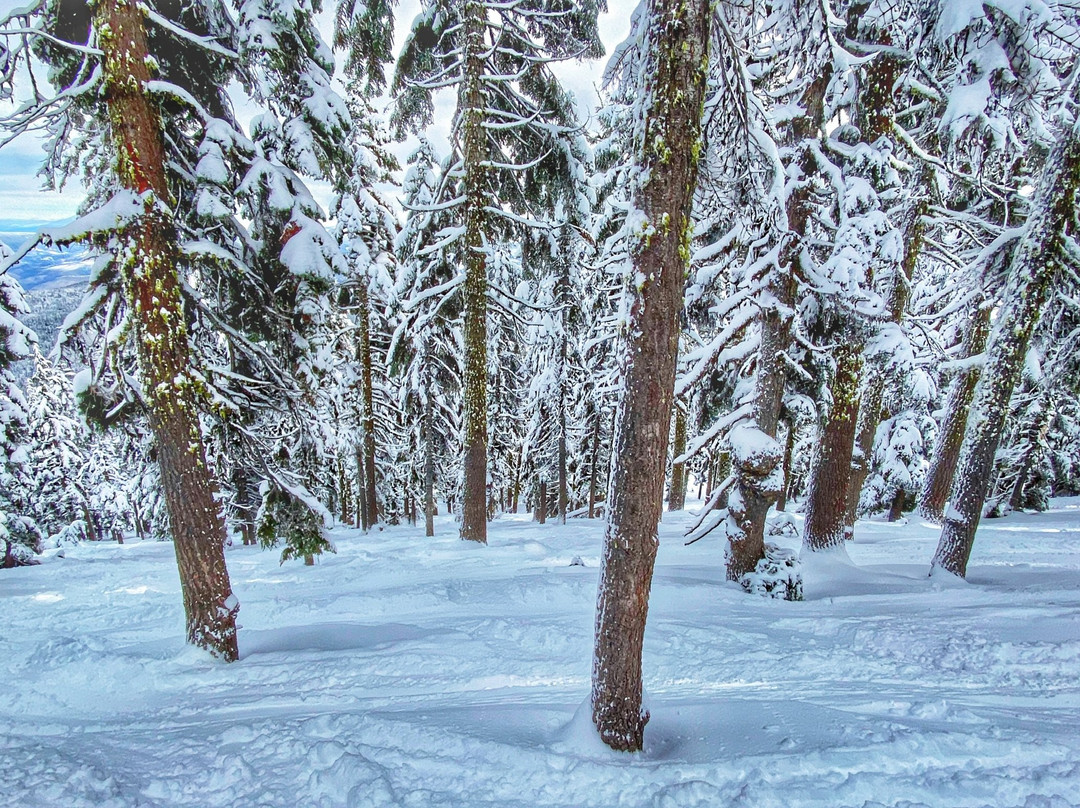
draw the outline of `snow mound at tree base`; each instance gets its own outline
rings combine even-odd
[[[745,574],[740,579],[739,583],[746,592],[777,600],[798,601],[803,600],[803,585],[799,559],[795,552],[767,543],[765,547],[765,557],[759,561],[754,572]]]

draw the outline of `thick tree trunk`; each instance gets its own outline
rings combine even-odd
[[[830,386],[832,405],[820,437],[818,452],[808,489],[806,518],[804,526],[803,550],[816,551],[842,546],[846,538],[846,516],[850,469],[857,420],[859,375],[862,367],[862,351],[859,345],[842,344],[835,352],[836,369]]]
[[[668,511],[682,511],[685,507],[687,475],[685,463],[672,463],[671,482],[668,495]],[[674,431],[672,452],[673,458],[678,458],[686,451],[687,437],[687,414],[683,408],[676,404],[674,419]]]
[[[541,480],[538,486],[538,497],[536,515],[537,521],[541,524],[545,524],[547,517],[547,481]]]
[[[917,513],[938,524],[943,521],[945,509],[964,438],[970,407],[982,369],[977,365],[962,370],[953,382],[947,399],[945,416],[939,427],[928,474],[917,505]],[[989,334],[991,309],[980,297],[978,307],[965,335],[964,354],[965,358],[979,355],[984,351]]]
[[[782,261],[784,270],[771,276],[769,290],[777,305],[762,308],[758,321],[761,334],[757,357],[753,422],[754,428],[775,441],[786,380],[785,356],[791,340],[792,309],[796,290],[795,278],[813,206],[812,184],[806,183],[790,194],[785,211],[789,231],[794,236],[785,249]],[[774,472],[782,460],[777,446],[771,445],[752,459],[743,457],[736,465],[736,508],[730,508],[730,492],[718,498],[715,508],[728,508],[730,518],[724,522],[728,540],[726,572],[728,580],[737,581],[745,574],[753,571],[764,556],[764,530],[768,509],[781,493],[776,487]],[[802,97],[805,113],[793,122],[793,136],[805,141],[815,138],[823,124],[824,102],[829,76],[819,76],[811,83]],[[803,148],[800,168],[808,177],[814,170],[814,159],[809,149]],[[716,475],[715,484],[721,486],[730,474],[730,453],[727,469]]]
[[[463,498],[460,538],[487,544],[487,275],[487,213],[483,210],[488,203],[488,173],[483,164],[487,158],[487,142],[484,128],[485,102],[482,80],[484,67],[486,8],[475,0],[466,0],[464,13],[463,54],[464,79],[460,91],[461,129],[466,205],[464,309],[464,441]]]
[[[608,514],[598,598],[592,696],[593,719],[602,740],[616,750],[640,751],[648,715],[642,708],[641,655],[661,512],[678,343],[678,317],[682,304],[691,230],[690,210],[696,181],[709,35],[710,4],[702,0],[648,0],[648,38],[653,67],[645,76],[647,97],[642,148],[637,160],[646,177],[631,199],[651,233],[634,252],[632,276],[643,280],[630,289],[629,324],[621,366],[623,390],[617,416],[608,498]]]
[[[1025,234],[1012,257],[999,315],[992,334],[983,371],[976,393],[973,414],[968,423],[949,506],[932,567],[964,578],[993,470],[994,461],[1013,389],[1021,374],[1031,336],[1055,278],[1063,265],[1064,235],[1074,222],[1077,191],[1080,186],[1080,119],[1053,147],[1045,165]]]
[[[133,0],[98,0],[93,10],[103,57],[104,91],[110,119],[112,141],[117,152],[116,171],[120,186],[144,198],[146,213],[129,227],[122,277],[135,335],[141,378],[151,426],[156,439],[161,477],[180,575],[188,641],[228,661],[238,659],[235,622],[238,604],[232,592],[224,556],[225,528],[205,456],[197,408],[199,377],[192,373],[177,267],[177,233],[168,213],[170,202],[161,127],[154,108],[145,94],[150,62],[141,6]]]

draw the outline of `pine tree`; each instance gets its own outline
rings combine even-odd
[[[117,151],[115,171],[134,213],[123,239],[123,283],[128,305],[134,316],[135,337],[147,410],[157,439],[159,459],[184,594],[188,640],[230,661],[237,658],[235,617],[238,606],[230,586],[224,558],[224,527],[214,499],[214,487],[205,458],[196,400],[199,377],[192,371],[177,270],[178,238],[167,207],[171,195],[165,171],[164,142],[159,120],[144,87],[150,79],[146,39],[141,10],[130,0],[100,0],[93,11],[98,45],[103,53],[102,71],[113,142]]]
[[[83,534],[95,528],[85,479],[80,480],[87,470],[89,449],[87,431],[79,420],[73,393],[73,373],[35,351],[34,355],[35,371],[27,385],[27,402],[29,449],[34,461],[29,474],[27,500],[40,527],[50,538],[81,519]]]
[[[609,491],[608,514],[597,609],[592,696],[593,720],[602,740],[617,751],[640,751],[648,715],[642,708],[641,654],[663,497],[664,478],[678,345],[678,320],[690,247],[690,211],[696,178],[709,39],[709,4],[685,0],[654,0],[631,34],[632,44],[617,55],[625,63],[623,80],[640,92],[633,132],[637,171],[625,226],[633,243],[625,293],[628,316],[621,368],[622,390],[617,417]]]
[[[25,494],[28,490],[28,426],[27,403],[11,372],[12,362],[29,357],[36,335],[18,320],[17,316],[29,312],[20,285],[7,271],[14,256],[6,246],[0,243],[0,537],[4,542],[4,555],[0,566],[6,568],[32,562],[33,555],[41,550],[40,529],[31,517]]]
[[[487,320],[489,288],[488,266],[500,241],[533,225],[533,217],[542,215],[543,185],[573,182],[577,129],[570,101],[549,69],[550,62],[599,53],[595,2],[553,8],[543,0],[529,0],[511,5],[485,0],[451,3],[444,0],[426,0],[401,51],[391,92],[398,96],[393,121],[399,133],[428,124],[432,113],[432,93],[439,88],[455,86],[459,94],[452,133],[454,146],[453,167],[443,176],[460,182],[444,182],[433,204],[455,212],[454,230],[445,231],[444,240],[456,243],[464,269],[462,281],[464,351],[463,396],[463,481],[462,538],[486,543],[488,458]]]
[[[1076,194],[1080,189],[1080,121],[1063,133],[1048,157],[1022,241],[1013,256],[999,314],[989,340],[987,356],[969,419],[950,502],[932,567],[963,578],[987,493],[1009,400],[1021,372],[1029,341],[1055,278],[1074,246]]]
[[[395,245],[398,273],[389,306],[393,332],[388,352],[391,375],[397,390],[397,405],[404,418],[403,453],[421,466],[426,533],[434,536],[434,512],[437,489],[449,500],[457,494],[460,423],[458,410],[454,403],[461,385],[459,316],[461,303],[455,295],[437,293],[458,282],[452,247],[441,239],[446,213],[434,204],[442,180],[438,159],[429,141],[423,139],[410,157],[403,184],[403,202],[408,215]]]

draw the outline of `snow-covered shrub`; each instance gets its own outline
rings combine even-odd
[[[794,519],[791,515],[785,512],[779,512],[769,519],[767,526],[768,534],[772,536],[795,536],[799,535],[799,531]]]
[[[81,519],[77,519],[62,528],[57,532],[49,536],[47,540],[47,545],[56,548],[60,548],[77,545],[88,539],[88,529],[85,521]]]
[[[0,559],[0,567],[7,568],[34,564],[38,563],[34,556],[42,551],[41,534],[35,522],[27,517],[14,515],[0,510],[0,540],[4,541],[5,549],[3,559]]]
[[[325,552],[336,552],[324,533],[323,518],[299,498],[279,487],[265,484],[262,502],[256,519],[257,527],[257,537],[264,548],[276,547],[280,542],[285,544],[281,557],[281,563],[294,558],[303,558],[307,565],[314,563],[314,557]]]
[[[767,543],[765,547],[765,557],[759,561],[754,572],[744,574],[740,579],[739,583],[746,592],[774,599],[793,601],[801,601],[803,597],[803,586],[799,561],[795,552]]]

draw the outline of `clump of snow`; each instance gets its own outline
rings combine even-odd
[[[795,552],[767,543],[765,547],[765,557],[759,561],[755,570],[742,576],[738,582],[747,593],[787,601],[801,601],[803,597],[803,590],[799,559]]]

